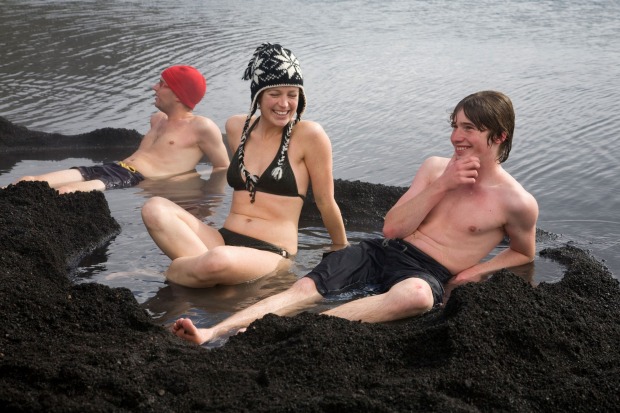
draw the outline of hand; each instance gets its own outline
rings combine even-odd
[[[480,161],[478,157],[474,156],[459,157],[455,154],[454,154],[445,169],[441,177],[445,181],[446,185],[449,190],[457,189],[460,185],[470,185],[475,183],[478,176],[478,170],[480,167]]]
[[[468,282],[471,282],[468,280],[460,279],[455,276],[449,280],[449,281],[444,284],[444,292],[442,305],[445,305],[449,299],[450,296],[452,292],[455,288]]]

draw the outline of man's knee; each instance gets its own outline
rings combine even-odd
[[[396,284],[386,293],[389,300],[395,307],[396,312],[406,315],[415,315],[432,309],[434,305],[434,297],[430,284],[424,280],[419,278],[408,278]]]
[[[307,277],[303,277],[298,280],[290,287],[290,291],[303,296],[311,296],[319,294],[315,282],[311,278]]]
[[[316,285],[312,279],[313,278],[308,277],[302,277],[294,283],[290,288],[294,288],[298,291],[309,292],[317,292]]]

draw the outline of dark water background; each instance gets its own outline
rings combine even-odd
[[[211,118],[222,128],[229,115],[248,112],[250,86],[240,78],[255,47],[265,41],[278,42],[293,50],[301,62],[309,105],[305,118],[320,122],[332,139],[335,178],[407,186],[422,160],[430,155],[450,156],[448,113],[466,94],[485,89],[501,90],[512,98],[518,116],[513,149],[505,167],[537,198],[540,208],[539,228],[559,236],[539,243],[538,249],[568,242],[589,250],[620,278],[620,162],[613,153],[620,131],[620,2],[616,1],[240,1],[149,1],[0,1],[0,115],[33,130],[77,134],[105,127],[121,127],[146,132],[154,100],[151,88],[164,68],[173,64],[192,64],[207,76],[208,92],[194,112]],[[206,325],[284,286],[316,264],[328,236],[322,228],[302,229],[298,260],[289,274],[240,287],[196,291],[166,285],[161,274],[170,261],[158,251],[142,225],[139,208],[151,195],[167,196],[216,227],[221,225],[230,205],[231,192],[221,179],[210,177],[210,165],[201,163],[198,175],[182,182],[161,182],[105,193],[113,215],[123,227],[121,234],[83,263],[76,279],[130,288],[141,303],[164,322],[185,313]],[[24,154],[0,156],[0,185],[4,186],[20,176],[125,157],[128,153],[100,153]],[[561,268],[538,257],[535,263],[535,282],[553,282],[561,277]],[[349,232],[350,240],[370,235],[366,232]]]

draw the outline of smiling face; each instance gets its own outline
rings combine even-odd
[[[259,100],[261,114],[261,118],[268,121],[273,124],[282,127],[286,126],[289,122],[293,120],[296,114],[299,100],[300,89],[297,87],[275,87],[267,89],[261,93]]]
[[[452,128],[451,141],[455,149],[456,154],[458,158],[468,155],[475,155],[482,159],[488,157],[497,158],[498,144],[493,141],[489,141],[489,131],[480,129],[467,117],[462,109],[457,112],[451,123]]]
[[[470,95],[461,100],[456,106],[450,117],[451,124],[457,124],[457,115],[461,112],[478,131],[487,131],[487,141],[489,147],[499,146],[497,153],[497,160],[500,164],[507,160],[511,149],[513,135],[515,122],[515,115],[511,100],[507,96],[500,92],[494,91],[482,91]]]

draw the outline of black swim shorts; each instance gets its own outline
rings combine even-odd
[[[270,243],[234,232],[224,228],[220,228],[219,231],[223,238],[226,245],[246,247],[275,253],[285,258],[290,258],[291,255],[285,250],[277,246]]]
[[[105,189],[117,189],[131,187],[136,185],[145,179],[144,176],[133,168],[122,163],[104,163],[103,165],[93,166],[86,166],[74,167],[70,169],[77,169],[81,174],[85,181],[98,180],[102,181],[105,185]]]
[[[350,292],[362,294],[380,294],[386,292],[395,284],[408,278],[421,278],[429,284],[433,293],[435,307],[442,303],[444,291],[443,284],[452,277],[451,273],[443,266],[408,242],[398,239],[386,239],[376,238],[362,241],[358,244],[334,252],[326,256],[307,276],[315,282],[317,289],[321,295],[326,296],[337,295]]]

